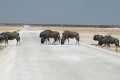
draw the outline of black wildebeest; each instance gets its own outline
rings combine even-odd
[[[46,40],[47,38],[48,42],[50,41],[49,38],[54,38],[54,40],[52,44],[56,44],[54,43],[58,40],[60,43],[60,33],[56,31],[52,31],[48,29],[40,33],[39,37],[41,38],[41,44],[43,44]]]
[[[62,33],[61,45],[64,44],[66,39],[68,39],[68,45],[69,43],[69,38],[72,38],[70,39],[75,38],[76,38],[76,44],[79,44],[79,37],[80,39],[79,34],[78,32],[75,32],[67,30]]]
[[[12,32],[4,32],[0,34],[5,36],[5,39],[8,46],[8,40],[12,40],[16,39],[17,41],[16,46],[18,43],[18,41],[20,45],[20,36],[18,32],[16,31]]]

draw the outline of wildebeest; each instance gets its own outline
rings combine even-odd
[[[116,52],[117,50],[117,49],[119,46],[119,40],[118,39],[111,36],[105,36],[100,42],[99,40],[99,45],[105,44],[103,47],[107,45],[110,47],[110,44],[115,44],[116,48]]]
[[[107,45],[110,47],[110,44],[115,44],[116,48],[116,52],[117,50],[117,49],[119,46],[119,40],[118,39],[113,37],[109,35],[104,36],[100,35],[95,35],[93,38],[93,40],[97,40],[99,45],[103,47]],[[101,45],[105,44],[104,45],[104,46]]]
[[[69,43],[69,38],[72,38],[70,39],[75,38],[76,38],[76,44],[79,44],[79,37],[80,39],[79,34],[78,32],[75,32],[67,30],[62,33],[61,45],[64,44],[66,39],[68,39],[68,45]]]
[[[5,36],[5,39],[8,46],[8,40],[11,40],[16,39],[17,41],[16,46],[18,43],[18,41],[20,45],[20,36],[18,32],[16,31],[12,32],[4,32],[0,34]]]
[[[39,37],[41,38],[41,44],[43,44],[46,40],[47,38],[48,42],[50,41],[49,38],[54,38],[54,40],[52,44],[55,44],[56,41],[59,41],[60,43],[60,33],[56,31],[52,31],[48,29],[49,30],[46,30],[40,33]]]

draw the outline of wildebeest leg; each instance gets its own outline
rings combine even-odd
[[[118,47],[119,47],[117,43],[115,43],[116,48],[115,50],[116,52]]]
[[[61,39],[59,37],[59,45],[61,41],[60,42]]]
[[[47,44],[51,44],[49,38],[47,36],[46,40],[47,38],[46,42]]]
[[[20,36],[18,39],[19,45],[20,43]]]
[[[55,44],[55,40],[54,40],[52,44]]]
[[[5,46],[8,46],[8,39],[5,39]]]
[[[108,47],[110,47],[110,44],[107,44]]]
[[[61,40],[60,37],[58,37],[59,45],[61,41],[59,40]]]
[[[5,39],[5,48],[7,45],[7,41]]]
[[[56,44],[55,43],[57,40],[57,38],[54,38],[54,40],[52,44]]]
[[[78,44],[78,40],[76,38],[76,46]]]
[[[43,42],[46,44],[47,44],[47,39],[44,38]]]
[[[111,49],[110,46],[109,42],[107,45],[109,49]]]
[[[118,46],[116,44],[116,48],[115,51],[117,51]]]
[[[51,39],[47,38],[48,42],[48,44],[51,44],[50,40]]]
[[[59,45],[60,43],[60,38],[56,38],[58,39],[56,40]]]
[[[20,36],[19,38],[19,45],[20,43]]]
[[[19,42],[20,45],[20,37],[17,37],[16,40],[17,40],[16,47]]]
[[[43,41],[44,44],[44,41],[47,45],[47,39],[48,38],[45,37],[41,38]],[[43,38],[44,38],[44,39],[43,40]]]
[[[79,44],[79,38],[76,38],[76,44],[80,45]]]
[[[19,40],[17,39],[16,38],[17,41],[16,46],[17,46]]]
[[[59,44],[58,43],[58,40],[57,37],[55,43]]]
[[[68,39],[68,45],[69,43],[69,37]]]
[[[106,46],[106,43],[103,47],[102,45],[102,48]]]
[[[47,39],[45,39],[45,43],[47,44]]]

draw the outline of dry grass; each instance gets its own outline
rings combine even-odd
[[[120,34],[120,29],[116,28],[98,28],[84,27],[64,27],[54,26],[56,27],[52,26],[51,27],[45,26],[40,26],[36,27],[32,27],[35,28],[42,30],[48,29],[55,30],[61,30],[59,31],[68,30],[80,32],[102,32],[110,34]]]
[[[0,31],[15,31],[20,30],[21,27],[19,26],[0,26]]]

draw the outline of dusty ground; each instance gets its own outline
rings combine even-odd
[[[98,28],[84,27],[56,27],[52,26],[50,27],[46,26],[42,27],[44,26],[40,26],[36,27],[32,27],[32,28],[42,30],[48,29],[53,30],[57,30],[61,31],[68,30],[79,32],[80,36],[80,41],[91,45],[95,45],[95,47],[98,42],[93,40],[93,36],[96,34],[107,35],[111,34],[111,36],[118,38],[120,41],[120,35],[119,37],[120,32],[120,28]],[[113,45],[111,45],[111,48],[106,48],[104,49],[110,50],[114,52],[116,52],[115,50],[115,46]],[[117,52],[117,53],[120,53],[120,47]],[[98,45],[97,47],[99,47]]]

